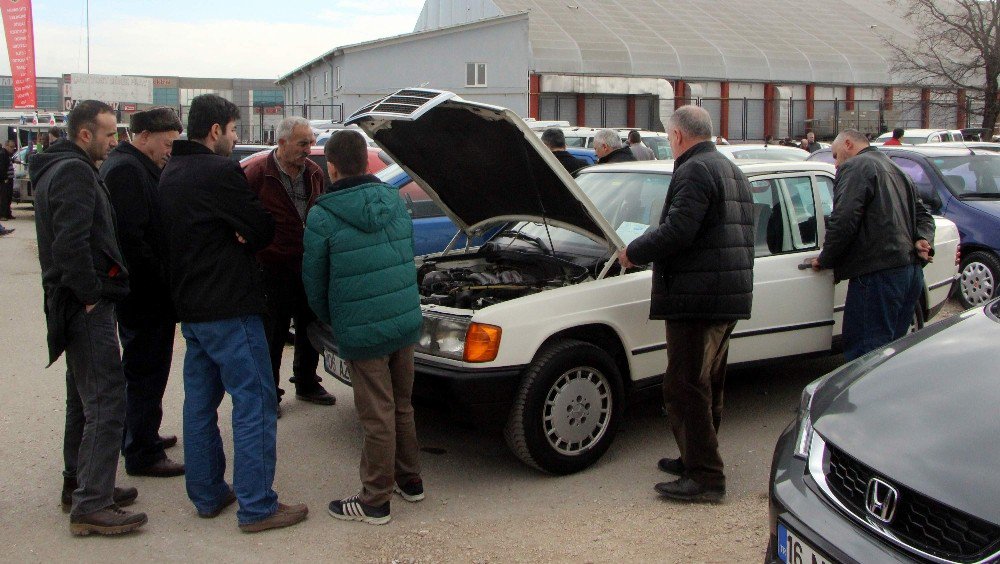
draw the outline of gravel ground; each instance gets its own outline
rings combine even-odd
[[[58,505],[64,401],[64,361],[45,369],[45,339],[36,248],[30,209],[15,209],[17,233],[0,240],[0,295],[0,327],[5,355],[0,367],[0,560],[24,562],[62,560],[112,562],[140,559],[158,561],[200,561],[503,562],[599,562],[603,561],[730,562],[760,561],[767,541],[767,478],[774,441],[792,418],[802,386],[840,364],[839,355],[731,372],[721,442],[729,480],[727,501],[718,505],[689,505],[661,501],[651,487],[665,476],[654,468],[657,458],[677,452],[657,402],[634,404],[611,450],[594,467],[572,476],[550,477],[525,467],[509,453],[499,433],[465,428],[452,423],[446,413],[418,409],[418,434],[425,448],[423,460],[428,499],[416,505],[393,499],[393,522],[382,527],[336,521],[325,514],[328,501],[356,493],[361,437],[349,388],[329,380],[325,382],[338,399],[336,407],[319,407],[289,399],[279,426],[279,460],[275,487],[285,502],[308,502],[312,513],[302,526],[250,536],[239,533],[233,509],[212,521],[198,519],[184,492],[183,479],[132,478],[119,471],[119,484],[139,487],[140,497],[133,509],[149,513],[149,523],[140,533],[118,538],[73,538]],[[180,372],[184,341],[178,335],[170,383],[165,398],[163,432],[181,434],[182,389]],[[232,453],[227,400],[219,417],[227,452]],[[175,460],[183,460],[182,446],[167,452]],[[953,315],[960,308],[952,302],[941,316]],[[290,374],[290,349],[284,371],[285,382]]]

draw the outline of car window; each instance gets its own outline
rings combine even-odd
[[[662,160],[669,160],[674,158],[667,137],[651,136],[649,137],[643,137],[642,142],[653,151],[657,159]]]
[[[400,187],[399,195],[405,202],[412,219],[420,219],[445,216],[444,212],[417,183],[410,181]],[[374,174],[382,181],[391,185],[398,185],[402,179],[409,179],[398,164],[393,164]]]
[[[786,198],[790,205],[784,211],[785,224],[790,227],[790,236],[783,241],[782,252],[788,252],[816,248],[817,244],[816,229],[816,212],[811,177],[807,176],[798,176],[780,179],[780,184],[783,190],[778,194]]]
[[[776,233],[780,233],[780,223],[771,221],[773,210],[777,209],[776,204],[778,200],[777,193],[777,181],[769,179],[764,180],[755,180],[751,182],[751,192],[754,203],[755,257],[768,256],[772,254],[771,245],[778,251],[781,246],[780,239],[770,240],[769,235],[769,229]]]
[[[971,197],[1000,198],[1000,157],[993,155],[969,155],[957,157],[940,157],[928,159],[932,165],[939,169],[949,190],[958,197]]]
[[[565,139],[567,147],[583,147],[588,146],[586,143],[586,138],[582,137],[566,137]]]
[[[834,195],[834,181],[830,177],[818,175],[814,178],[816,178],[819,191],[821,207],[823,211],[824,218],[828,218],[832,212]]]
[[[909,158],[898,156],[890,156],[891,160],[905,173],[909,176],[916,186],[921,198],[926,199],[932,198],[934,190],[933,186],[927,172],[919,162]]]
[[[901,143],[905,145],[914,145],[923,144],[928,142],[928,138],[919,136],[905,136],[901,139]]]
[[[832,154],[832,151],[821,150],[814,153],[806,159],[810,161],[815,161],[822,162],[830,164],[836,164]]]
[[[766,149],[762,148],[757,149],[737,150],[730,151],[736,159],[777,161],[785,162],[804,161],[809,155],[801,150],[795,149],[785,149],[774,147],[770,147]]]

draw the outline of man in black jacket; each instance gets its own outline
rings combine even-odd
[[[558,128],[549,128],[544,131],[541,137],[541,140],[568,172],[572,174],[584,167],[588,165],[587,161],[574,156],[567,151],[564,132]]]
[[[598,164],[637,161],[630,147],[624,145],[620,137],[616,131],[609,129],[602,129],[595,132],[594,143],[594,147],[598,160]]]
[[[182,131],[181,123],[174,110],[165,106],[135,113],[130,118],[130,128],[134,136],[132,142],[121,142],[110,154],[99,170],[109,191],[116,216],[119,238],[130,275],[130,293],[117,307],[123,367],[127,383],[124,447],[125,471],[130,475],[169,477],[184,474],[184,466],[169,459],[163,449],[177,443],[176,436],[160,437],[159,430],[162,419],[162,403],[171,364],[175,330],[175,324],[166,277],[161,229],[156,201],[157,186],[161,170],[169,157],[172,143]]]
[[[935,226],[933,218],[923,204],[911,180],[885,154],[870,146],[866,136],[855,129],[839,133],[832,146],[837,172],[834,187],[834,207],[827,224],[823,251],[812,262],[813,269],[833,268],[835,281],[849,279],[842,331],[845,359],[852,360],[905,335],[911,323],[924,283],[922,266],[932,260]]]
[[[668,363],[662,389],[670,423],[681,457],[660,459],[658,466],[662,471],[679,476],[678,480],[656,484],[655,489],[666,498],[690,501],[720,501],[725,494],[725,479],[717,435],[721,421],[729,340],[737,320],[751,318],[754,251],[753,203],[748,179],[734,163],[718,152],[712,140],[712,122],[707,110],[694,106],[685,106],[677,110],[668,122],[669,139],[675,159],[674,172],[658,226],[632,242],[618,256],[623,268],[653,262],[653,275],[650,319],[665,319]]]
[[[213,518],[235,501],[239,500],[238,520],[241,531],[254,532],[297,524],[307,517],[308,508],[303,504],[290,506],[280,503],[272,487],[275,474],[277,399],[263,323],[265,298],[259,265],[253,255],[271,243],[276,225],[250,188],[240,165],[228,158],[237,140],[235,125],[240,115],[236,105],[212,93],[195,97],[188,113],[188,141],[174,141],[171,158],[161,174],[158,197],[165,234],[171,293],[187,346],[184,367],[185,393],[183,419],[187,493],[201,517]],[[226,463],[218,423],[218,408],[226,391],[232,396],[235,461],[232,489],[223,479]]]
[[[119,508],[134,501],[137,495],[135,488],[119,489],[114,486],[122,437],[126,386],[115,330],[114,304],[128,294],[128,276],[116,236],[113,211],[107,192],[93,163],[104,159],[115,144],[116,120],[111,108],[104,103],[88,100],[77,105],[68,115],[69,141],[54,145],[51,150],[35,156],[32,171],[35,184],[35,217],[47,322],[50,364],[66,352],[67,407],[64,446],[64,474],[63,499],[71,501],[70,531],[76,535],[124,533],[139,528],[148,521],[145,513],[130,513]]]

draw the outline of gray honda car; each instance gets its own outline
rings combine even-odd
[[[804,388],[798,415],[778,440],[772,463],[770,490],[770,540],[765,561],[794,563],[873,562],[1000,562],[1000,335],[1000,300],[936,323],[843,366]]]

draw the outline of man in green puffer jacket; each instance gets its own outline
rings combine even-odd
[[[339,356],[346,360],[354,392],[355,405],[365,433],[360,470],[363,487],[357,495],[330,502],[329,514],[340,519],[382,524],[390,521],[390,499],[394,491],[412,503],[424,498],[411,396],[414,376],[413,353],[422,325],[412,239],[412,222],[397,189],[367,174],[367,145],[359,133],[344,129],[333,134],[324,147],[331,181],[330,193],[317,199],[307,218],[304,240],[303,280],[309,304],[321,321],[331,325]]]

